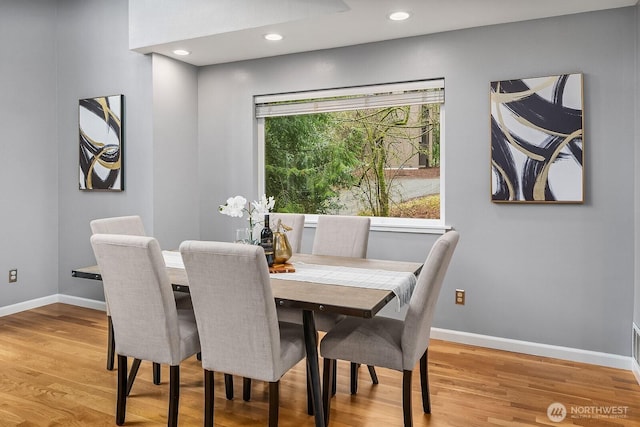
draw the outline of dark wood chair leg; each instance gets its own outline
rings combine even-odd
[[[358,372],[359,364],[352,362],[350,364],[350,376],[351,394],[355,394],[357,393],[358,383]]]
[[[337,391],[337,360],[333,360],[333,365],[332,370],[333,374],[332,389],[332,396],[335,396]]]
[[[128,378],[126,385],[126,396],[129,396],[136,377],[141,363],[141,360],[139,359],[134,358]],[[120,369],[120,363],[119,361],[118,369]]]
[[[367,365],[370,376],[373,384],[375,385],[379,384],[378,378],[375,369],[375,367],[371,365]]]
[[[229,374],[224,374],[226,396],[227,400],[232,400],[234,396],[233,381],[233,376]]]
[[[204,415],[204,427],[214,427],[214,372],[206,369],[204,371],[205,402]]]
[[[279,409],[279,381],[275,382],[269,382],[269,427],[278,427]]]
[[[124,424],[125,418],[126,408],[127,382],[127,357],[125,356],[118,355],[117,391],[116,423],[116,424],[120,426]]]
[[[202,357],[201,352],[198,352],[196,356],[196,357],[198,361],[202,361]]]
[[[113,326],[111,316],[107,316],[108,328],[108,332],[107,355],[107,370],[114,370],[115,348],[115,343]]]
[[[422,399],[423,409],[424,413],[431,414],[430,397],[428,375],[428,348],[423,355],[420,360],[420,375],[421,385]]]
[[[161,365],[158,363],[153,362],[153,382],[156,386],[157,385],[161,384]]]
[[[243,377],[243,400],[246,401],[250,401],[251,397],[251,378],[249,378]]]
[[[330,409],[330,405],[332,394],[332,383],[334,379],[334,375],[336,363],[336,360],[324,358],[323,375],[323,385],[322,389],[323,395],[323,405],[325,413],[325,425],[328,425],[328,421]]]
[[[403,405],[404,427],[412,427],[412,417],[411,394],[412,371],[404,370],[403,373]]]
[[[170,366],[170,385],[169,383],[170,390],[169,399],[168,422],[168,427],[177,427],[178,423],[179,396],[180,394],[180,368],[179,364],[174,366]]]

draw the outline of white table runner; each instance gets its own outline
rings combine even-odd
[[[392,291],[398,299],[397,311],[405,304],[409,302],[417,281],[416,276],[412,273],[383,270],[311,264],[300,262],[294,262],[296,271],[292,273],[277,273],[271,274],[271,278],[335,285],[387,290]],[[166,267],[184,269],[184,264],[179,251],[162,251]]]
[[[296,272],[290,273],[277,273],[271,274],[272,278],[288,280],[302,281],[335,285],[387,290],[393,291],[398,301],[397,309],[409,302],[417,281],[416,276],[412,273],[373,269],[368,269],[348,267],[311,264],[300,262],[293,262]]]

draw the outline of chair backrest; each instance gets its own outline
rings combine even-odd
[[[292,228],[292,230],[286,232],[287,238],[291,246],[293,253],[299,253],[301,249],[301,244],[304,227],[305,215],[303,214],[275,213],[270,213],[270,226],[273,231],[275,231],[279,220],[281,220],[282,224]]]
[[[116,352],[121,355],[177,366],[181,362],[180,341],[176,305],[160,247],[156,239],[151,237],[110,234],[94,234],[90,239],[102,277],[105,294],[109,302],[110,313],[113,323],[116,347]]]
[[[93,234],[114,234],[146,236],[143,223],[140,217],[141,216],[133,215],[131,216],[126,216],[97,219],[91,221],[90,223],[91,229]]]
[[[202,366],[206,369],[266,381],[278,381],[282,373],[280,347],[280,335],[267,262],[262,248],[258,246],[221,242],[186,241],[179,245],[187,274],[201,344]]]
[[[327,255],[362,258],[366,258],[369,237],[370,221],[369,217],[327,215],[319,216],[312,249],[312,254],[319,255]]]
[[[449,231],[439,238],[432,247],[419,275],[415,289],[410,301],[407,313],[404,322],[404,328],[402,336],[403,363],[404,369],[412,370],[417,361],[421,357],[428,346],[430,337],[430,331],[436,304],[449,264],[459,239],[459,233],[455,231]]]

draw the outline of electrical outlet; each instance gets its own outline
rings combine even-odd
[[[456,289],[455,292],[455,303],[460,305],[464,305],[465,303],[465,291],[461,289]]]
[[[13,269],[9,270],[9,283],[13,283],[17,282],[17,273],[18,273],[17,269]]]

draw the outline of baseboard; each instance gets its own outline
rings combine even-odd
[[[55,303],[62,303],[99,310],[106,311],[105,302],[67,295],[61,294],[55,294],[48,296],[39,298],[10,305],[2,307],[0,307],[0,317],[9,315],[36,308]]]
[[[640,366],[630,357],[579,349],[503,338],[437,328],[431,328],[431,338],[471,345],[539,356],[555,358],[577,362],[604,366],[632,371],[640,384]],[[105,311],[105,302],[96,300],[61,294],[52,295],[3,307],[0,307],[0,317],[55,303],[62,303]]]
[[[618,355],[552,345],[516,340],[457,331],[437,328],[431,328],[431,338],[495,349],[520,353],[566,360],[615,368],[626,370],[632,370],[632,357]]]

